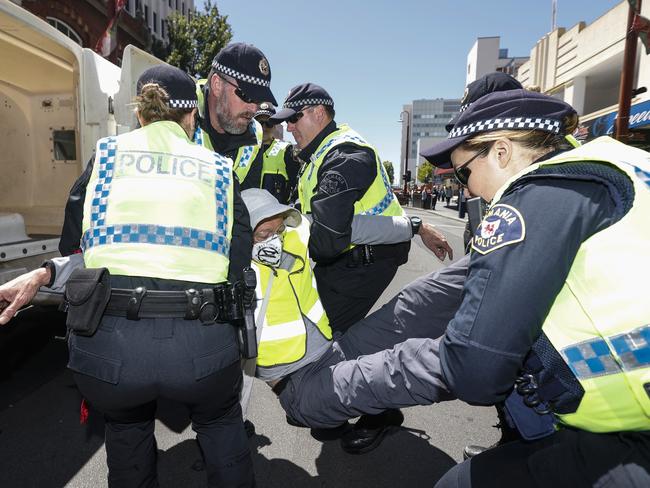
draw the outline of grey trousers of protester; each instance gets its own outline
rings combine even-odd
[[[290,417],[301,423],[312,427],[327,428],[338,426],[344,421],[365,413],[374,414],[388,409],[430,403],[453,398],[443,381],[438,354],[439,343],[448,323],[459,308],[470,256],[466,256],[439,271],[420,278],[410,284],[380,309],[354,325],[332,344],[332,348],[317,361],[302,368],[291,375],[279,396],[280,403]]]

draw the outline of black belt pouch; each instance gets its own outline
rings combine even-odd
[[[87,269],[76,269],[71,275],[66,284],[65,299],[68,307],[67,322],[68,329],[82,336],[90,336],[94,335],[98,327],[111,295],[110,274],[107,268]]]

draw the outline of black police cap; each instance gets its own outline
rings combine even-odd
[[[419,153],[435,166],[442,167],[451,167],[451,152],[471,137],[484,132],[500,130],[540,130],[555,134],[566,134],[564,123],[566,117],[577,113],[570,105],[558,99],[539,93],[533,92],[523,89],[517,89],[492,93],[482,97],[472,104],[461,114],[446,140],[440,142]]]
[[[524,88],[520,82],[513,77],[505,73],[499,72],[493,72],[485,75],[467,85],[461,104],[460,111],[449,121],[445,127],[446,131],[450,132],[453,128],[461,114],[473,103],[482,97],[490,93]]]
[[[137,82],[137,94],[140,95],[144,85],[148,83],[155,83],[164,88],[169,97],[168,104],[170,108],[181,108],[190,109],[198,106],[198,102],[194,80],[186,73],[178,68],[165,64],[161,64],[149,68],[142,73]]]
[[[260,106],[258,111],[254,114],[254,118],[256,118],[256,119],[261,116],[266,116],[270,117],[274,115],[276,111],[274,107],[271,103],[267,102],[263,102]]]
[[[270,120],[279,123],[286,120],[299,111],[308,106],[324,105],[334,108],[334,101],[327,91],[319,85],[312,83],[306,83],[296,86],[291,89],[283,104],[283,108],[274,115]]]
[[[271,75],[270,65],[261,50],[250,44],[240,43],[231,43],[225,47],[213,58],[212,67],[216,72],[229,76],[237,80],[239,87],[247,97],[259,102],[268,101],[277,106],[277,102],[270,89]]]

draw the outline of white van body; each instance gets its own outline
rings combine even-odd
[[[0,131],[0,284],[30,269],[37,267],[47,258],[58,254],[58,244],[69,190],[92,156],[98,138],[128,131],[135,126],[136,120],[128,104],[134,96],[137,79],[144,70],[162,61],[133,46],[125,47],[121,69],[91,50],[80,46],[46,22],[7,0],[0,0]]]

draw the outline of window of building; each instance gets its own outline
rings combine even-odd
[[[161,35],[164,39],[166,35],[166,21],[167,20],[163,19],[161,21]]]
[[[47,22],[58,30],[77,43],[83,46],[82,40],[80,36],[70,26],[64,22],[56,18],[52,17],[46,17]]]
[[[158,31],[158,24],[157,13],[155,12],[153,12],[153,30],[156,34]]]
[[[169,8],[172,8],[172,0],[168,0],[168,4]]]
[[[149,7],[150,6],[146,5],[144,7],[144,17],[145,22],[148,27],[152,27],[151,26],[149,22]]]
[[[179,0],[175,0],[175,9],[178,10],[179,8]]]
[[[186,12],[185,11],[185,2],[182,2],[182,13],[184,16]]]
[[[129,13],[132,13],[131,8],[131,4],[130,0],[126,0],[124,9]]]

